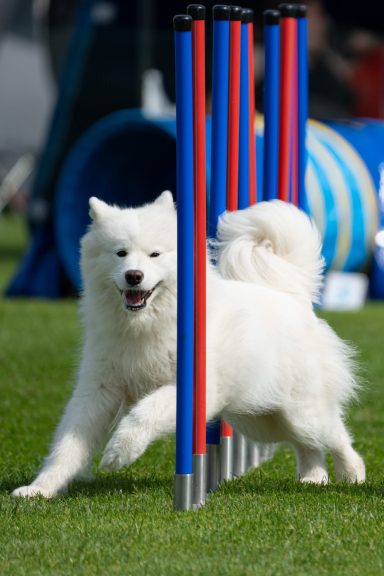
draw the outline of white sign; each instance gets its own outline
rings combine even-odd
[[[363,307],[367,298],[368,286],[368,278],[365,274],[359,273],[353,273],[330,271],[325,278],[325,283],[322,298],[321,308],[325,310],[336,310],[340,311],[351,310],[356,310]]]

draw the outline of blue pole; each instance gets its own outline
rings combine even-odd
[[[176,159],[177,215],[177,264],[178,268],[177,285],[177,390],[176,413],[176,467],[174,504],[177,509],[189,509],[192,505],[192,461],[193,427],[194,319],[194,224],[193,161],[193,101],[192,78],[192,17],[184,15],[174,17],[175,45],[176,107],[176,142],[177,146]]]
[[[278,161],[279,139],[279,82],[280,60],[280,13],[275,10],[266,10],[264,14],[265,46],[265,64],[264,87],[264,155],[263,200],[270,200],[278,197]]]
[[[249,206],[249,97],[248,74],[248,23],[242,22],[241,27],[240,84],[240,105],[239,128],[239,159],[238,204],[238,208],[242,209]]]
[[[226,200],[227,152],[228,110],[229,30],[230,6],[218,5],[213,8],[213,53],[212,74],[212,126],[211,149],[211,181],[209,215],[209,235],[215,238],[218,218],[226,209]]]
[[[308,39],[306,9],[306,5],[298,5],[296,9],[297,24],[298,70],[298,204],[301,209],[308,212],[308,207],[305,190],[305,175],[307,159],[306,144],[306,130],[308,114]]]

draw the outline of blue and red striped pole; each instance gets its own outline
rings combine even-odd
[[[177,145],[176,164],[177,198],[178,205],[177,214],[177,266],[178,270],[177,283],[177,390],[176,413],[176,465],[174,489],[174,507],[179,510],[189,510],[193,504],[193,474],[192,463],[193,417],[194,327],[194,209],[193,176],[193,108],[192,69],[192,17],[185,15],[176,15],[173,21],[175,41],[176,110],[176,141]]]
[[[193,423],[193,474],[194,478],[193,501],[197,507],[205,503],[206,493],[206,347],[206,226],[207,222],[206,213],[206,111],[205,70],[205,6],[198,4],[192,4],[187,7],[187,12],[192,18],[193,84],[194,159],[195,239],[195,317],[194,332],[195,336],[194,359],[194,400]]]

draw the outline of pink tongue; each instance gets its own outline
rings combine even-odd
[[[132,305],[136,305],[141,304],[142,300],[142,295],[141,291],[125,291],[125,296],[127,304]]]

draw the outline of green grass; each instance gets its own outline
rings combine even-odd
[[[356,439],[356,446],[366,460],[368,481],[364,486],[330,485],[325,487],[301,486],[294,479],[294,459],[288,448],[281,448],[271,462],[241,478],[225,485],[209,498],[205,507],[197,512],[175,513],[172,508],[174,440],[158,442],[132,467],[115,474],[103,473],[95,469],[95,482],[74,484],[68,495],[52,501],[12,499],[9,494],[12,489],[31,480],[47,450],[55,426],[69,396],[81,341],[75,301],[2,300],[0,304],[0,572],[1,576],[66,575],[231,575],[376,575],[384,572],[384,502],[383,498],[384,426],[384,370],[382,340],[384,305],[371,305],[358,313],[326,314],[327,318],[342,336],[354,342],[360,350],[367,383],[358,402],[349,410],[349,425]],[[4,286],[23,248],[26,235],[19,219],[10,216],[0,218],[0,287]]]

